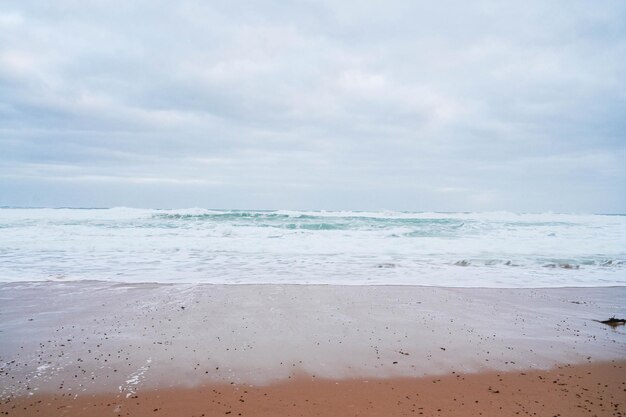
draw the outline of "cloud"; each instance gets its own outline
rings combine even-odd
[[[238,1],[219,4],[188,0],[174,4],[163,1],[110,2],[66,0],[31,3],[7,0],[0,7],[0,205],[131,205],[290,208],[444,210],[625,211],[626,169],[620,161],[626,152],[626,6],[618,2],[527,2],[519,5],[496,2],[323,1],[317,2]],[[103,191],[96,194],[85,191],[86,183]],[[168,192],[155,192],[155,183]]]

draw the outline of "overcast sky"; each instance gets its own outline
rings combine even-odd
[[[0,205],[105,207],[109,206],[463,211],[488,210],[583,212],[626,212],[626,1],[393,1],[338,0],[293,2],[282,0],[226,1],[3,0],[0,4]]]

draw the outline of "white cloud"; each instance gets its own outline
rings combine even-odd
[[[97,204],[107,206],[107,191],[117,196],[152,185],[190,187],[193,205],[209,204],[204,190],[221,186],[220,202],[210,199],[210,206],[280,207],[375,208],[463,210],[482,209],[625,211],[626,173],[620,162],[626,147],[626,6],[616,2],[528,2],[519,5],[492,1],[390,2],[359,1],[304,3],[262,1],[213,4],[192,0],[177,4],[161,1],[114,2],[60,0],[31,3],[9,0],[0,5],[0,136],[0,178],[26,181],[22,193],[37,195],[52,182],[112,183]],[[13,185],[0,185],[0,204],[19,204],[12,194]],[[67,193],[44,197],[40,205],[62,205]],[[164,206],[176,206],[164,192],[148,199]],[[82,200],[79,192],[70,201],[92,206],[88,194]],[[138,191],[132,200],[141,203]],[[292,197],[282,195],[288,187]]]

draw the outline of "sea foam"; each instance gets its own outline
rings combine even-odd
[[[626,285],[626,216],[542,213],[464,213],[320,211],[266,211],[189,209],[171,210],[121,208],[107,209],[0,209],[0,281],[73,280],[93,280],[139,282],[273,283],[419,285],[478,287],[545,287]]]

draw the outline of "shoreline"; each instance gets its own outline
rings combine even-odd
[[[533,370],[501,373],[493,371],[470,374],[450,374],[437,377],[405,378],[345,379],[341,380],[321,379],[303,375],[291,379],[260,386],[225,384],[203,385],[191,388],[163,388],[137,391],[129,395],[122,393],[65,395],[43,394],[16,397],[0,401],[0,414],[12,416],[48,415],[52,409],[57,415],[94,417],[117,416],[166,416],[175,415],[198,416],[239,416],[272,417],[277,415],[306,417],[313,416],[330,417],[339,416],[399,416],[416,415],[458,417],[490,415],[507,416],[531,415],[552,416],[624,415],[626,411],[626,360],[579,365],[563,365],[547,371]]]
[[[595,321],[626,316],[626,287],[513,289],[410,286],[294,285],[144,284],[97,281],[47,282],[0,284],[0,404],[26,404],[35,400],[72,408],[67,415],[75,415],[83,400],[97,396],[105,405],[124,399],[139,395],[148,405],[166,398],[173,404],[177,398],[204,398],[218,386],[281,390],[289,397],[293,379],[307,393],[319,389],[321,396],[337,383],[350,385],[365,380],[380,382],[386,391],[408,389],[415,384],[438,385],[433,379],[467,378],[464,385],[442,389],[440,396],[456,388],[461,396],[473,391],[474,382],[479,385],[498,373],[514,379],[533,372],[552,375],[561,369],[603,368],[602,374],[626,362],[626,326],[611,327]],[[325,385],[308,386],[305,380],[326,381]],[[577,371],[576,380],[587,381],[586,373]],[[514,381],[522,391],[534,388]],[[90,416],[100,416],[97,403]],[[111,415],[112,409],[104,407],[101,415]],[[380,405],[390,406],[383,394]],[[207,415],[223,415],[211,408]],[[37,405],[24,415],[34,415]],[[194,408],[188,415],[202,415]],[[139,408],[129,415],[143,415]],[[626,390],[619,395],[626,402]],[[386,414],[405,415],[393,410]],[[276,411],[277,402],[268,409]]]
[[[388,284],[374,283],[370,284],[366,283],[323,283],[289,282],[284,283],[278,282],[239,282],[225,283],[203,282],[187,282],[181,281],[171,282],[149,281],[136,281],[89,279],[85,279],[57,280],[47,279],[48,280],[0,281],[0,291],[5,287],[23,284],[37,285],[40,284],[94,285],[92,284],[134,286],[161,286],[165,287],[180,286],[213,286],[236,287],[263,286],[326,287],[345,287],[349,288],[358,287],[379,287],[383,288],[390,287],[407,288],[405,287],[418,288],[454,289],[467,290],[560,290],[626,288],[626,284],[620,285],[613,283],[606,285],[597,285],[593,284],[577,286],[573,285],[563,286],[545,286],[531,287],[523,286],[517,287],[495,286],[459,286],[418,284],[406,283],[396,283]]]

